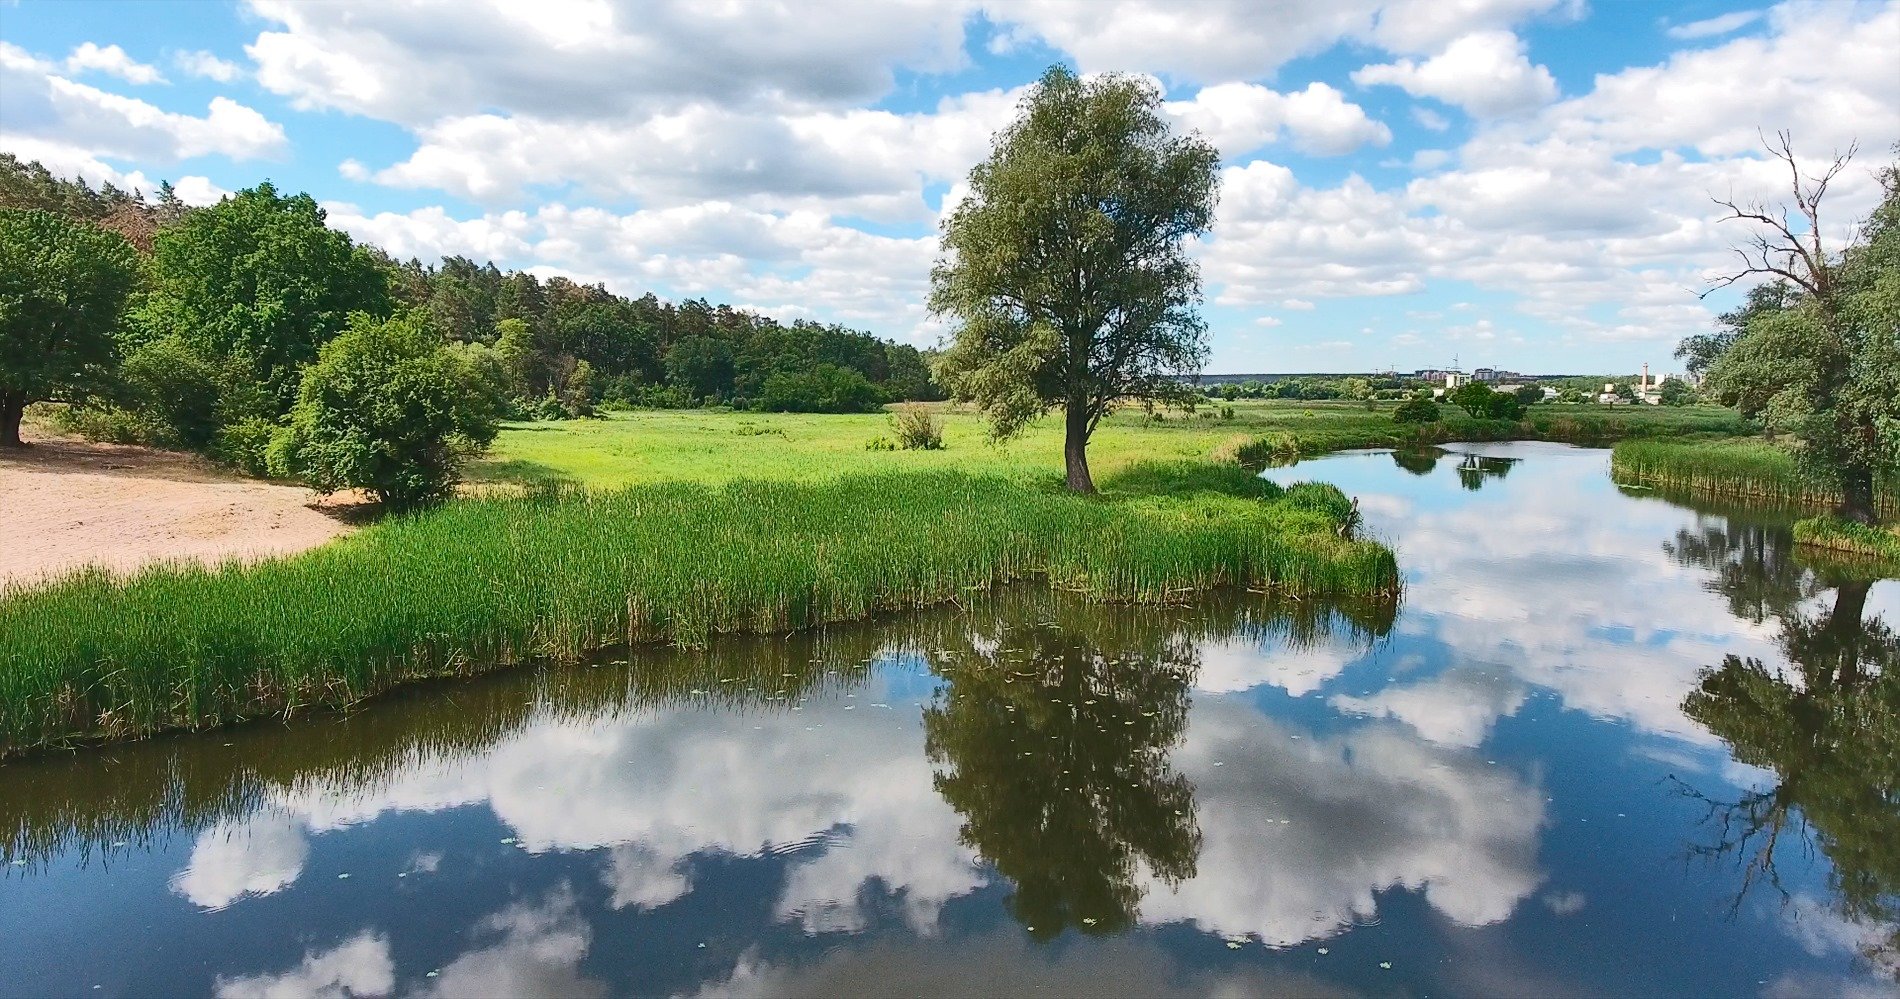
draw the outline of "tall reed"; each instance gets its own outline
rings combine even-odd
[[[1613,478],[1620,483],[1658,486],[1706,495],[1743,498],[1808,509],[1821,509],[1839,504],[1842,496],[1837,488],[1800,469],[1792,452],[1758,437],[1720,440],[1630,440],[1615,445],[1610,466]],[[1900,517],[1900,484],[1890,480],[1879,484],[1876,499],[1878,511],[1886,518]]]
[[[1335,488],[1307,484],[1282,491],[1236,467],[1188,462],[1135,468],[1104,483],[1113,495],[1092,500],[1019,479],[948,472],[853,476],[817,483],[743,481],[720,487],[673,483],[606,492],[548,490],[536,495],[479,497],[385,523],[298,556],[246,565],[166,565],[121,578],[96,570],[0,596],[0,754],[78,737],[121,737],[359,700],[411,678],[468,673],[535,658],[566,659],[622,643],[704,644],[714,633],[782,631],[952,600],[965,590],[1033,576],[1097,599],[1164,602],[1216,586],[1269,584],[1300,594],[1394,594],[1398,576],[1392,553],[1377,544],[1335,537],[1346,502]]]

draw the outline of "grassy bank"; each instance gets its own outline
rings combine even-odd
[[[1800,470],[1792,453],[1758,437],[1728,439],[1632,440],[1615,445],[1610,470],[1619,483],[1654,486],[1701,495],[1741,499],[1812,510],[1834,506],[1842,500],[1839,492]],[[1900,483],[1885,482],[1878,491],[1877,502],[1883,517],[1900,519]]]
[[[1336,488],[1309,484],[1282,491],[1235,466],[1180,461],[1131,465],[1105,477],[1102,499],[1067,496],[1040,480],[948,470],[842,476],[820,483],[744,480],[717,487],[678,482],[607,491],[564,490],[463,500],[429,513],[389,521],[304,555],[245,566],[155,568],[124,579],[93,572],[0,598],[0,754],[76,738],[124,737],[360,700],[408,679],[466,673],[540,657],[571,658],[601,647],[652,641],[697,645],[715,633],[779,631],[952,600],[967,589],[1032,577],[1100,599],[1167,603],[1215,586],[1269,584],[1296,594],[1394,594],[1398,577],[1392,554],[1380,545],[1337,537],[1351,508]]]
[[[1059,417],[1037,421],[1018,439],[1005,444],[988,443],[979,414],[940,405],[946,448],[940,451],[871,451],[864,446],[873,438],[892,434],[884,414],[840,415],[761,414],[711,410],[625,412],[600,420],[509,425],[502,433],[490,458],[472,470],[476,482],[568,481],[601,487],[664,481],[724,482],[739,478],[816,479],[856,473],[949,469],[1038,478],[1062,471],[1062,429]],[[1091,464],[1099,474],[1151,459],[1234,458],[1244,449],[1250,458],[1315,455],[1341,449],[1474,440],[1540,439],[1600,444],[1631,437],[1743,433],[1747,428],[1732,411],[1703,407],[1534,405],[1525,423],[1473,420],[1447,406],[1444,421],[1419,431],[1392,422],[1392,405],[1331,401],[1254,400],[1206,405],[1193,417],[1172,411],[1157,421],[1136,410],[1116,413],[1103,422],[1090,446]]]
[[[1883,574],[1900,574],[1900,528],[1867,526],[1828,515],[1802,519],[1795,525],[1793,535],[1797,544],[1848,556]]]

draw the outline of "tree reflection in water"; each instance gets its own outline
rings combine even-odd
[[[1478,491],[1491,479],[1502,479],[1509,474],[1517,459],[1471,454],[1464,454],[1457,470],[1461,484],[1468,491]]]
[[[1009,911],[1038,939],[1051,939],[1070,927],[1092,934],[1112,933],[1131,925],[1141,896],[1137,865],[1172,885],[1193,876],[1202,838],[1196,823],[1192,783],[1171,768],[1168,753],[1182,738],[1198,661],[1191,641],[1162,630],[1137,641],[1103,645],[1091,632],[1066,628],[1055,622],[1005,622],[941,654],[936,668],[948,679],[924,714],[926,743],[937,790],[964,818],[961,838],[1016,884]]]
[[[1435,470],[1439,459],[1449,453],[1442,449],[1434,447],[1423,447],[1419,448],[1400,448],[1392,451],[1392,460],[1397,467],[1415,476],[1425,476]]]
[[[1781,621],[1780,644],[1787,666],[1732,655],[1706,671],[1684,701],[1684,712],[1729,744],[1737,760],[1773,772],[1774,787],[1748,791],[1735,800],[1717,800],[1685,787],[1686,792],[1708,803],[1713,840],[1691,846],[1696,855],[1737,858],[1743,872],[1736,908],[1753,886],[1765,882],[1787,897],[1776,868],[1777,853],[1808,831],[1831,862],[1830,885],[1839,917],[1861,929],[1866,958],[1900,977],[1900,667],[1900,638],[1884,620],[1864,616],[1871,582],[1834,572],[1811,576],[1773,536],[1707,534],[1678,540],[1678,552],[1719,571],[1713,584],[1742,616],[1765,610]],[[1832,605],[1821,612],[1803,608],[1801,596],[1832,581]]]

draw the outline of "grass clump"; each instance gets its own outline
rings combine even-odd
[[[942,450],[944,446],[942,421],[932,408],[921,404],[912,403],[900,405],[894,408],[891,418],[898,444],[906,450]]]
[[[1800,470],[1795,456],[1784,448],[1758,437],[1727,439],[1631,440],[1616,444],[1611,459],[1612,478],[1621,483],[1654,486],[1693,494],[1741,498],[1817,510],[1839,504],[1842,498],[1840,491]],[[1876,506],[1884,517],[1900,517],[1900,484],[1888,480],[1877,485]]]
[[[1852,556],[1870,563],[1884,574],[1900,574],[1900,530],[1890,527],[1864,525],[1832,515],[1805,518],[1795,524],[1793,535],[1797,544]]]
[[[356,701],[405,681],[542,658],[571,659],[596,649],[648,641],[700,646],[716,633],[783,631],[949,601],[967,590],[1030,577],[1101,600],[1169,602],[1219,586],[1269,585],[1299,594],[1393,595],[1399,578],[1389,549],[1339,535],[1343,495],[1325,485],[1282,491],[1238,468],[1192,462],[1133,466],[1104,479],[1104,498],[1069,496],[1046,481],[951,471],[850,475],[819,482],[740,480],[721,486],[668,482],[606,492],[553,487],[530,495],[488,495],[386,522],[296,557],[225,567],[159,566],[126,578],[95,571],[0,596],[0,754],[75,738],[122,737]]]

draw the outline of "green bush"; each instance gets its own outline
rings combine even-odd
[[[1473,418],[1512,421],[1522,420],[1525,407],[1512,395],[1496,392],[1488,385],[1478,382],[1468,382],[1449,395],[1449,401],[1463,409]]]
[[[892,414],[891,420],[897,436],[898,445],[907,450],[943,450],[943,430],[941,421],[933,411],[924,405],[912,403],[899,406]]]
[[[846,413],[874,411],[882,402],[882,395],[877,387],[856,370],[829,364],[819,364],[800,372],[777,372],[765,379],[754,402],[755,409],[772,412]]]
[[[478,383],[441,342],[420,312],[382,322],[360,314],[352,316],[347,330],[322,348],[315,363],[305,369],[287,429],[271,443],[271,470],[295,475],[322,492],[361,487],[395,510],[407,509],[444,499],[453,492],[462,459],[490,443],[495,436],[502,403],[499,397],[486,397],[471,388]]]
[[[135,415],[148,444],[201,451],[211,445],[220,427],[219,401],[224,379],[218,367],[177,337],[164,337],[137,347],[127,355],[120,371],[120,404]]]
[[[271,421],[256,417],[251,417],[218,429],[211,446],[210,454],[214,459],[237,468],[246,474],[260,477],[270,474],[269,449],[280,427]]]
[[[1394,421],[1401,424],[1421,424],[1438,422],[1442,416],[1439,405],[1430,398],[1415,398],[1401,404],[1394,410],[1393,417]]]

